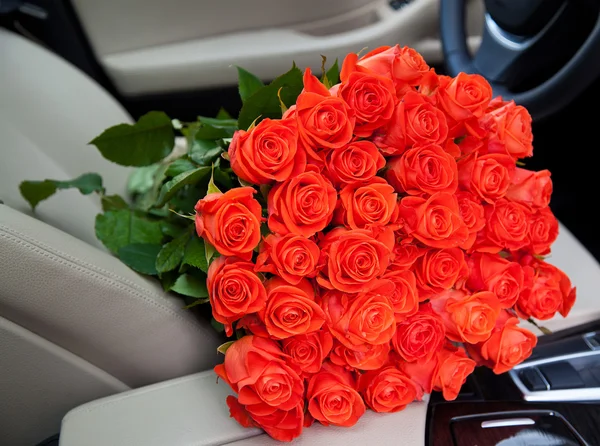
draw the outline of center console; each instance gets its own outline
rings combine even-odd
[[[600,445],[600,320],[577,328],[542,337],[530,358],[506,374],[496,376],[488,369],[480,368],[470,377],[455,402],[445,402],[436,394],[431,397],[428,416],[427,444],[438,446],[538,446],[546,445],[563,446]]]

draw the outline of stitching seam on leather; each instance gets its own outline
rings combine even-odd
[[[50,252],[41,249],[33,244],[10,235],[0,233],[0,236],[16,243],[27,247],[33,251],[53,261],[94,278],[112,286],[133,296],[155,308],[160,310],[191,326],[196,330],[206,334],[208,330],[196,321],[184,318],[173,310],[149,298],[139,291],[128,288],[125,284],[119,283],[115,283],[111,278],[105,277],[95,271],[91,271],[57,256]]]
[[[0,229],[12,234],[14,236],[22,239],[37,247],[50,252],[55,255],[80,265],[85,266],[90,269],[103,274],[139,290],[157,297],[163,297],[158,294],[148,290],[141,286],[133,282],[114,273],[82,260],[63,252],[40,241],[32,238],[14,229],[1,224],[0,225]],[[98,248],[92,247],[92,248],[96,249]]]

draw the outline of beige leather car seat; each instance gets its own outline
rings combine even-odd
[[[210,368],[219,360],[215,349],[221,342],[206,323],[182,308],[182,301],[164,293],[158,285],[137,275],[104,250],[94,236],[94,218],[101,208],[97,196],[82,196],[76,191],[64,191],[39,205],[34,216],[19,193],[18,186],[22,180],[71,179],[88,171],[100,172],[109,193],[124,193],[128,170],[103,159],[95,148],[85,144],[105,128],[131,119],[117,102],[83,73],[48,51],[13,33],[0,29],[0,198],[4,203],[0,208],[0,445],[33,445],[59,431],[62,417],[73,407],[103,396]]]

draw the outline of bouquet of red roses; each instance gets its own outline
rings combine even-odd
[[[164,163],[153,174],[158,186],[143,194],[154,193],[142,214],[133,214],[146,225],[175,216],[167,211],[181,212],[184,199],[195,204],[195,233],[170,225],[149,242],[147,229],[134,249],[150,257],[151,263],[143,265],[130,246],[116,246],[114,236],[102,235],[123,206],[110,199],[96,226],[99,237],[127,263],[140,272],[159,276],[166,289],[210,303],[215,326],[238,338],[220,347],[226,358],[214,371],[238,394],[227,398],[232,417],[244,426],[259,426],[275,439],[290,441],[316,420],[324,425],[353,426],[368,408],[377,412],[396,412],[436,389],[448,400],[456,398],[462,384],[478,364],[502,374],[528,357],[537,342],[536,335],[518,326],[519,318],[543,320],[570,312],[576,294],[565,274],[543,260],[558,233],[558,223],[548,206],[552,188],[549,171],[533,172],[522,168],[518,160],[532,155],[531,118],[524,107],[492,97],[491,87],[481,76],[462,73],[454,78],[436,74],[413,49],[382,46],[362,57],[349,53],[338,75],[337,63],[319,79],[307,68],[302,76],[297,67],[268,86],[240,68],[240,91],[245,104],[237,121],[223,114],[216,119],[201,118],[194,124],[173,123],[188,139],[188,153]],[[93,141],[110,160],[116,130]],[[143,162],[157,162],[169,153],[165,153]]]

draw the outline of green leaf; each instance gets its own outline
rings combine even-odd
[[[209,174],[211,171],[211,167],[200,167],[200,168],[182,173],[178,175],[163,185],[156,203],[155,207],[161,207],[168,201],[182,188],[187,185],[192,185],[197,183]]]
[[[165,173],[169,166],[164,164],[159,164],[152,176],[152,185],[149,190],[148,190],[135,199],[135,204],[137,208],[143,211],[149,211],[156,204],[162,184],[166,178]]]
[[[334,63],[330,69],[326,71],[325,76],[332,87],[340,82],[339,76],[340,75],[339,70],[338,59],[336,59]]]
[[[211,118],[210,117],[198,116],[198,121],[202,124],[215,128],[220,129],[225,129],[231,132],[231,136],[233,133],[237,128],[237,120],[232,118],[227,119]]]
[[[207,274],[208,268],[208,263],[206,255],[204,239],[196,236],[192,236],[185,248],[185,252],[182,260],[182,264],[186,264],[198,268]]]
[[[164,291],[166,292],[170,291],[172,287],[175,283],[177,278],[180,277],[178,273],[174,271],[170,271],[165,273],[159,274],[160,281],[162,285]]]
[[[204,239],[205,256],[207,264],[208,265],[210,264],[211,260],[215,254],[215,250],[214,246],[205,240]]]
[[[221,323],[215,320],[214,318],[215,317],[211,318],[211,326],[219,333],[220,333],[224,332],[224,325]]]
[[[125,200],[121,196],[117,195],[110,195],[106,196],[101,196],[101,202],[102,208],[104,212],[114,210],[124,209],[128,209],[130,207]]]
[[[148,244],[160,244],[163,237],[159,221],[151,221],[144,218],[134,211],[128,210],[113,210],[97,215],[95,223],[95,229],[97,238],[113,253],[117,253],[120,248],[128,245],[141,243]]]
[[[183,258],[186,246],[191,236],[190,232],[187,231],[163,246],[156,258],[156,270],[161,273],[173,270],[177,267]]]
[[[207,194],[216,193],[222,193],[220,189],[218,188],[214,182],[214,166],[213,164],[212,170],[211,177],[208,184]]]
[[[216,116],[216,119],[221,120],[225,120],[232,119],[232,116],[222,107],[221,107]]]
[[[179,276],[171,288],[171,290],[179,294],[186,296],[198,298],[208,298],[208,292],[205,281],[200,280],[188,274],[184,274]]]
[[[224,172],[223,171],[222,169],[218,168],[215,166],[213,173],[215,184],[221,185],[224,189],[228,190],[233,188],[234,184],[230,176]]]
[[[137,168],[132,171],[128,179],[127,190],[130,194],[143,194],[149,191],[154,184],[154,180],[157,172],[161,167],[158,163],[153,165]]]
[[[222,148],[211,141],[212,144],[199,144],[195,146],[189,155],[190,159],[196,163],[202,166],[210,166],[219,156],[223,152]],[[207,143],[209,141],[203,141],[203,143]],[[208,147],[212,145],[209,149]]]
[[[152,111],[142,116],[135,125],[122,124],[109,128],[89,143],[96,146],[105,158],[120,165],[129,166],[147,166],[155,163],[163,159],[170,154],[174,146],[174,140],[175,136],[171,119],[163,112]]]
[[[171,237],[174,238],[178,237],[184,231],[190,230],[189,229],[167,221],[161,221],[160,224],[161,230],[163,234]]]
[[[281,118],[280,96],[283,103],[288,107],[294,104],[303,87],[302,72],[294,65],[291,70],[276,79],[268,85],[260,88],[245,101],[239,115],[238,124],[240,129],[247,129],[259,116],[262,118]]]
[[[239,93],[243,103],[244,102],[261,88],[264,87],[264,83],[257,77],[253,74],[242,68],[237,66],[238,75]]]
[[[165,174],[168,177],[174,177],[178,175],[187,171],[195,169],[197,167],[194,163],[187,159],[183,158],[179,158],[174,161],[170,164],[169,164]]]
[[[104,188],[102,184],[102,178],[97,173],[86,173],[72,180],[68,181],[51,180],[47,179],[43,181],[24,181],[20,184],[19,188],[22,195],[29,203],[33,210],[42,201],[50,197],[58,190],[64,189],[77,188],[82,194],[87,195],[96,192],[104,193]]]
[[[182,308],[184,309],[190,309],[199,305],[209,303],[209,298],[206,298],[202,299],[198,299],[194,301],[190,304]]]
[[[157,256],[161,250],[161,245],[157,244],[147,244],[137,243],[121,247],[118,251],[118,256],[120,260],[132,269],[137,272],[148,275],[157,275],[158,271],[155,267]]]
[[[228,341],[221,345],[217,348],[217,352],[221,353],[225,355],[227,350],[232,346],[235,341]]]

